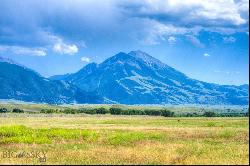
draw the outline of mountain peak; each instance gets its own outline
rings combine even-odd
[[[78,73],[89,71],[91,71],[97,68],[98,64],[93,62],[94,63],[90,63],[85,66],[80,70],[79,69]]]
[[[17,63],[10,59],[6,58],[0,56],[0,62],[4,62],[12,64],[17,64]]]
[[[136,50],[138,51],[132,51],[128,53],[120,52],[117,54],[109,58],[99,65],[101,65],[101,66],[105,65],[116,64],[124,64],[131,60],[135,62],[140,62],[148,66],[149,67],[153,67],[155,69],[161,69],[169,66],[163,63],[159,60],[140,50]]]
[[[9,64],[16,65],[23,68],[28,69],[27,67],[23,65],[18,63],[11,59],[2,57],[0,55],[0,62],[4,62]],[[29,70],[31,70],[30,68]]]
[[[134,50],[136,51],[130,51],[128,54],[134,55],[132,54],[136,55],[141,54],[149,55],[147,53],[140,50]]]
[[[116,62],[126,61],[127,59],[131,58],[130,55],[127,54],[123,52],[119,52],[119,53],[107,59],[102,63],[99,65],[105,65],[112,64]]]
[[[147,64],[147,65],[154,66],[162,67],[166,67],[167,65],[163,63],[159,60],[142,51],[140,50],[136,50],[138,51],[132,51],[127,54],[131,56],[132,56],[138,59],[143,60],[143,62]]]
[[[97,66],[98,64],[94,62],[88,64],[85,66],[89,66],[89,67],[93,66]]]

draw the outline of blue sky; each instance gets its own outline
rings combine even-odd
[[[169,65],[184,73],[192,78],[204,81],[222,84],[231,84],[238,85],[248,83],[249,77],[249,0],[102,0],[101,2],[96,0],[24,0],[0,0],[0,56],[10,58],[22,64],[35,70],[46,77],[51,75],[75,72],[87,64],[93,62],[99,63],[121,51],[126,52],[133,50],[142,50],[159,59]]]

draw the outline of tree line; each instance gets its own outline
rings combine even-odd
[[[59,109],[43,109],[39,112],[42,113],[49,114],[54,113],[58,113],[73,114],[77,114],[82,113],[94,115],[92,114],[102,114],[121,115],[144,115],[159,116],[172,117],[174,116],[174,112],[171,111],[166,109],[157,110],[151,109],[142,110],[130,109],[124,109],[116,107],[112,107],[108,109],[103,107],[99,107],[101,108],[88,109],[90,108],[72,109],[69,108],[61,110]]]
[[[24,113],[24,110],[17,108],[15,108],[10,111],[7,110],[9,109],[4,108],[0,108],[0,113],[5,113],[9,112],[16,113]]]
[[[245,113],[218,113],[211,111],[205,111],[205,112],[201,114],[195,113],[197,112],[190,113],[174,114],[176,113],[167,109],[140,109],[123,109],[119,107],[115,107],[107,108],[101,107],[99,108],[86,108],[74,109],[70,108],[62,109],[44,109],[40,110],[40,113],[47,114],[54,114],[58,113],[71,114],[79,114],[81,113],[94,115],[95,114],[101,114],[122,115],[143,115],[154,116],[173,117],[240,117],[249,116],[249,110]],[[24,110],[17,108],[15,108],[9,111],[5,108],[0,108],[0,113],[5,113],[9,112],[16,113],[24,113]]]

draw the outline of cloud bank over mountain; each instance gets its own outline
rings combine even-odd
[[[68,0],[27,0],[23,1],[15,0],[1,0],[0,5],[0,56],[6,56],[22,62],[32,68],[36,67],[37,70],[45,75],[61,74],[65,72],[60,65],[63,61],[68,70],[72,72],[77,70],[83,64],[89,62],[81,60],[82,55],[88,55],[91,60],[100,62],[106,59],[110,54],[114,54],[120,50],[127,52],[134,49],[141,49],[151,53],[155,53],[158,58],[179,68],[195,77],[208,81],[226,83],[239,84],[243,82],[247,82],[248,53],[249,35],[249,0],[104,0],[101,2],[94,0],[76,0],[72,1]],[[245,74],[236,78],[227,78],[222,75],[218,75],[218,78],[213,77],[212,71],[220,68],[224,70],[240,71]],[[198,57],[203,57],[204,52],[214,55],[212,59],[213,62],[222,61],[210,70],[211,62],[204,62],[201,68],[199,66],[201,59]],[[240,65],[234,66],[235,59],[239,60]],[[55,66],[55,70],[47,70],[50,66]],[[202,75],[196,72],[203,69]],[[42,64],[34,66],[39,60]],[[187,63],[182,62],[184,58]],[[207,75],[204,79],[203,75]]]

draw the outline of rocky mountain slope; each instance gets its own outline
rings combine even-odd
[[[249,103],[249,85],[237,86],[221,85],[208,83],[189,78],[184,74],[165,64],[151,56],[141,51],[133,51],[129,53],[119,53],[100,64],[92,63],[87,65],[76,73],[65,76],[59,76],[65,81],[75,85],[83,90],[90,92],[96,92],[107,100],[114,102],[126,104],[223,104],[244,105]]]
[[[0,99],[12,99],[33,102],[37,102],[54,104],[71,103],[98,103],[103,102],[102,98],[92,93],[86,92],[75,86],[65,82],[65,81],[53,81],[43,77],[34,71],[18,64],[11,60],[0,57]]]

